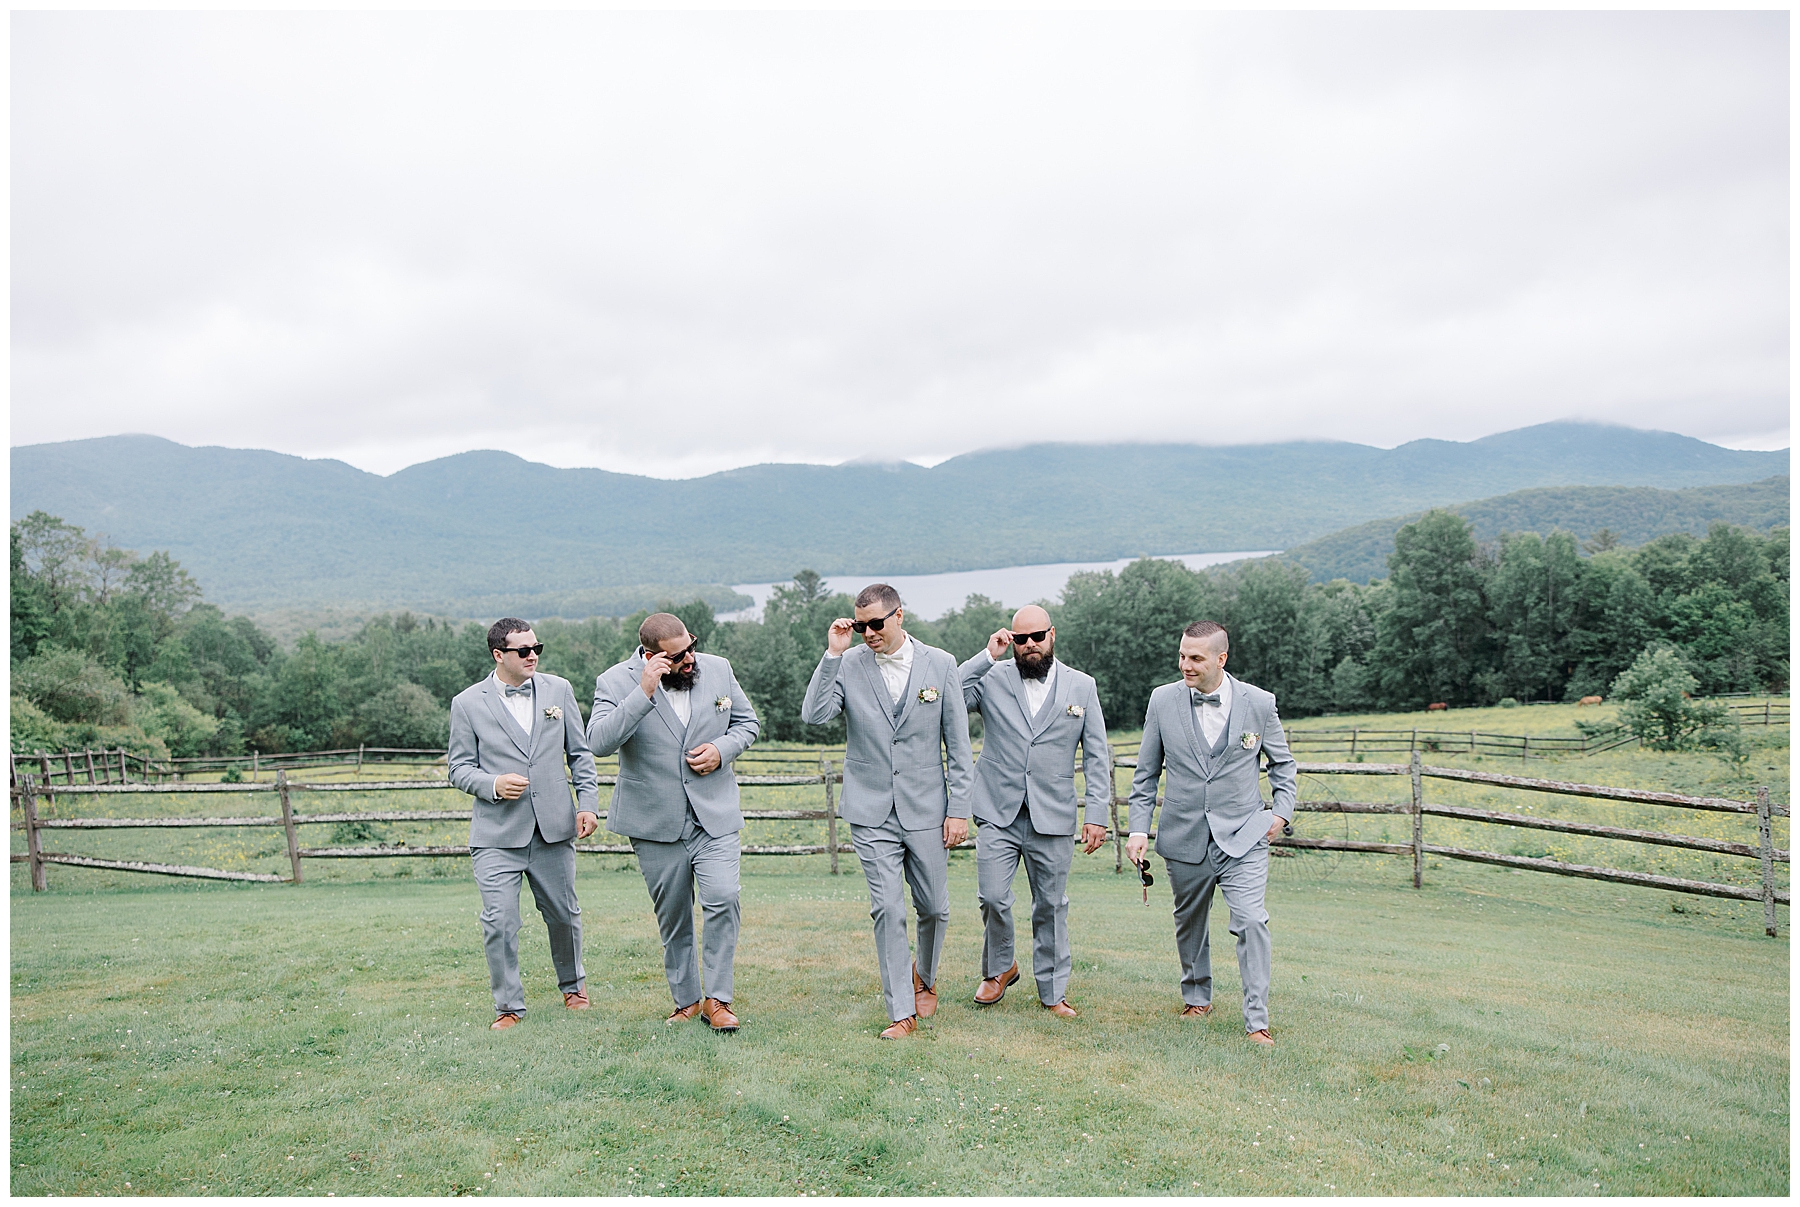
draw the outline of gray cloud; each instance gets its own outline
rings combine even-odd
[[[125,431],[342,458],[379,471],[471,447],[503,447],[537,460],[679,476],[762,460],[922,459],[1030,439],[1252,442],[1307,436],[1389,445],[1423,435],[1462,439],[1558,417],[1602,418],[1768,448],[1788,441],[1787,18],[1784,13],[1154,15],[696,14],[19,14],[13,24],[13,442],[27,443]]]

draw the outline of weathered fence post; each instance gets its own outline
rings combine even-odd
[[[1528,765],[1528,761],[1530,756],[1529,745],[1529,734],[1523,735],[1522,756],[1522,765]]]
[[[356,765],[356,772],[359,776],[363,768],[365,744],[359,743],[357,764]]]
[[[31,775],[25,775],[20,780],[21,804],[25,822],[31,883],[33,892],[47,891],[47,883],[39,833],[36,803],[36,786]]]
[[[94,785],[97,782],[93,758],[93,751],[90,749],[84,751],[86,764],[87,782]]]
[[[1422,807],[1423,803],[1421,761],[1420,754],[1416,750],[1411,754],[1410,766],[1411,792],[1413,884],[1415,889],[1422,888]]]
[[[291,806],[290,793],[285,770],[277,770],[276,781],[292,874],[292,883],[299,885],[302,880],[301,862],[297,840],[296,829]]]
[[[43,784],[48,784],[51,778],[51,772],[48,754],[41,750],[38,752]]]
[[[253,748],[252,757],[252,782],[258,782],[259,770],[259,752]]]
[[[837,834],[837,816],[835,806],[835,767],[822,751],[820,758],[826,798],[827,843],[829,850],[831,875],[839,875],[839,846]]]
[[[1757,789],[1757,810],[1766,935],[1774,938],[1777,934],[1777,921],[1774,876],[1774,855],[1772,833],[1772,813],[1769,790],[1765,785]]]
[[[1350,761],[1356,761],[1357,736],[1358,732],[1353,726],[1350,747]]]

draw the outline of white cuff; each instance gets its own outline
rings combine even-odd
[[[825,659],[837,659],[842,657],[842,654],[838,653],[834,653],[828,650],[825,655]]]
[[[1147,833],[1134,831],[1127,836],[1130,838],[1148,838]]]

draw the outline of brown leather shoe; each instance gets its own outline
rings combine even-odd
[[[985,1006],[997,1003],[1003,998],[1006,988],[1019,979],[1019,969],[1016,959],[1011,967],[999,977],[984,979],[975,994],[973,999],[976,1004]]]
[[[1054,1015],[1061,1018],[1078,1018],[1078,1013],[1065,999],[1053,1005],[1044,1005],[1044,1008]]]
[[[709,997],[704,999],[701,1005],[701,1012],[710,1027],[716,1032],[728,1033],[735,1032],[740,1025],[737,1016],[732,1012],[727,1003]]]
[[[1206,1018],[1213,1014],[1214,1006],[1210,1003],[1204,1006],[1187,1005],[1181,1013],[1181,1018],[1185,1019]]]
[[[1267,1028],[1248,1033],[1247,1038],[1259,1045],[1267,1047],[1274,1047],[1274,1040]]]
[[[912,972],[916,1014],[920,1018],[928,1018],[935,1014],[938,1002],[938,996],[935,988],[926,987],[919,975],[915,964]]]
[[[672,1012],[665,1020],[665,1024],[687,1021],[697,1016],[701,1011],[701,1002],[697,1001]]]
[[[490,1028],[497,1031],[508,1029],[517,1025],[522,1021],[522,1016],[515,1013],[505,1012],[500,1014]]]
[[[896,1040],[904,1038],[914,1033],[917,1029],[917,1023],[916,1016],[906,1018],[893,1022],[888,1028],[881,1032],[879,1038],[885,1040]]]
[[[592,1007],[584,988],[571,993],[564,993],[565,1008],[572,1010],[585,1010]]]

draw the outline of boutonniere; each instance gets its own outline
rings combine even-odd
[[[1085,707],[1079,704],[1070,704],[1066,710],[1068,715],[1079,718],[1085,716]]]
[[[544,715],[546,719],[555,720],[560,720],[563,714],[559,706],[552,705],[544,709]]]
[[[1253,749],[1260,738],[1261,734],[1253,732],[1245,732],[1240,739],[1240,745],[1247,750]]]
[[[923,703],[929,704],[938,700],[940,696],[939,690],[935,687],[927,687],[920,690],[918,694],[918,700]]]
[[[725,712],[729,711],[732,702],[730,696],[720,696],[714,702],[715,709],[720,712]]]

